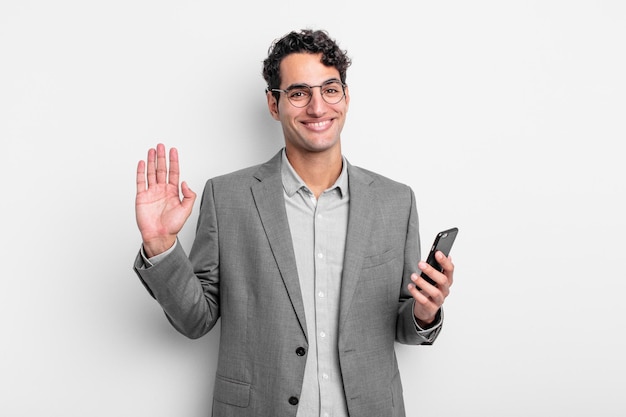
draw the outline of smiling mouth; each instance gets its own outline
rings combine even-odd
[[[303,123],[309,129],[318,131],[326,129],[332,122],[332,120],[323,120],[325,121]]]

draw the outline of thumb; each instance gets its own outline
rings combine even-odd
[[[196,193],[190,189],[186,182],[183,181],[181,185],[182,195],[183,193],[183,199],[181,203],[184,208],[188,210],[191,210],[195,201],[196,197]]]

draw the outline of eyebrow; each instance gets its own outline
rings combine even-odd
[[[308,84],[304,83],[295,83],[285,88],[285,90],[288,90],[296,88],[307,87],[312,87]],[[340,79],[336,78],[330,78],[319,85],[322,86],[334,82],[342,83]]]

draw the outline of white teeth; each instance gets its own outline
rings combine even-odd
[[[321,128],[325,126],[331,122],[329,121],[323,121],[321,122],[307,123],[308,126],[315,128]]]

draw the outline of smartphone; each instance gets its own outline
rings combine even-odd
[[[439,263],[435,260],[435,252],[440,251],[446,256],[448,256],[458,232],[458,228],[455,227],[439,232],[436,236],[427,258],[426,262],[441,273],[443,269]],[[421,277],[431,284],[436,286],[436,283],[423,272],[422,271]]]

